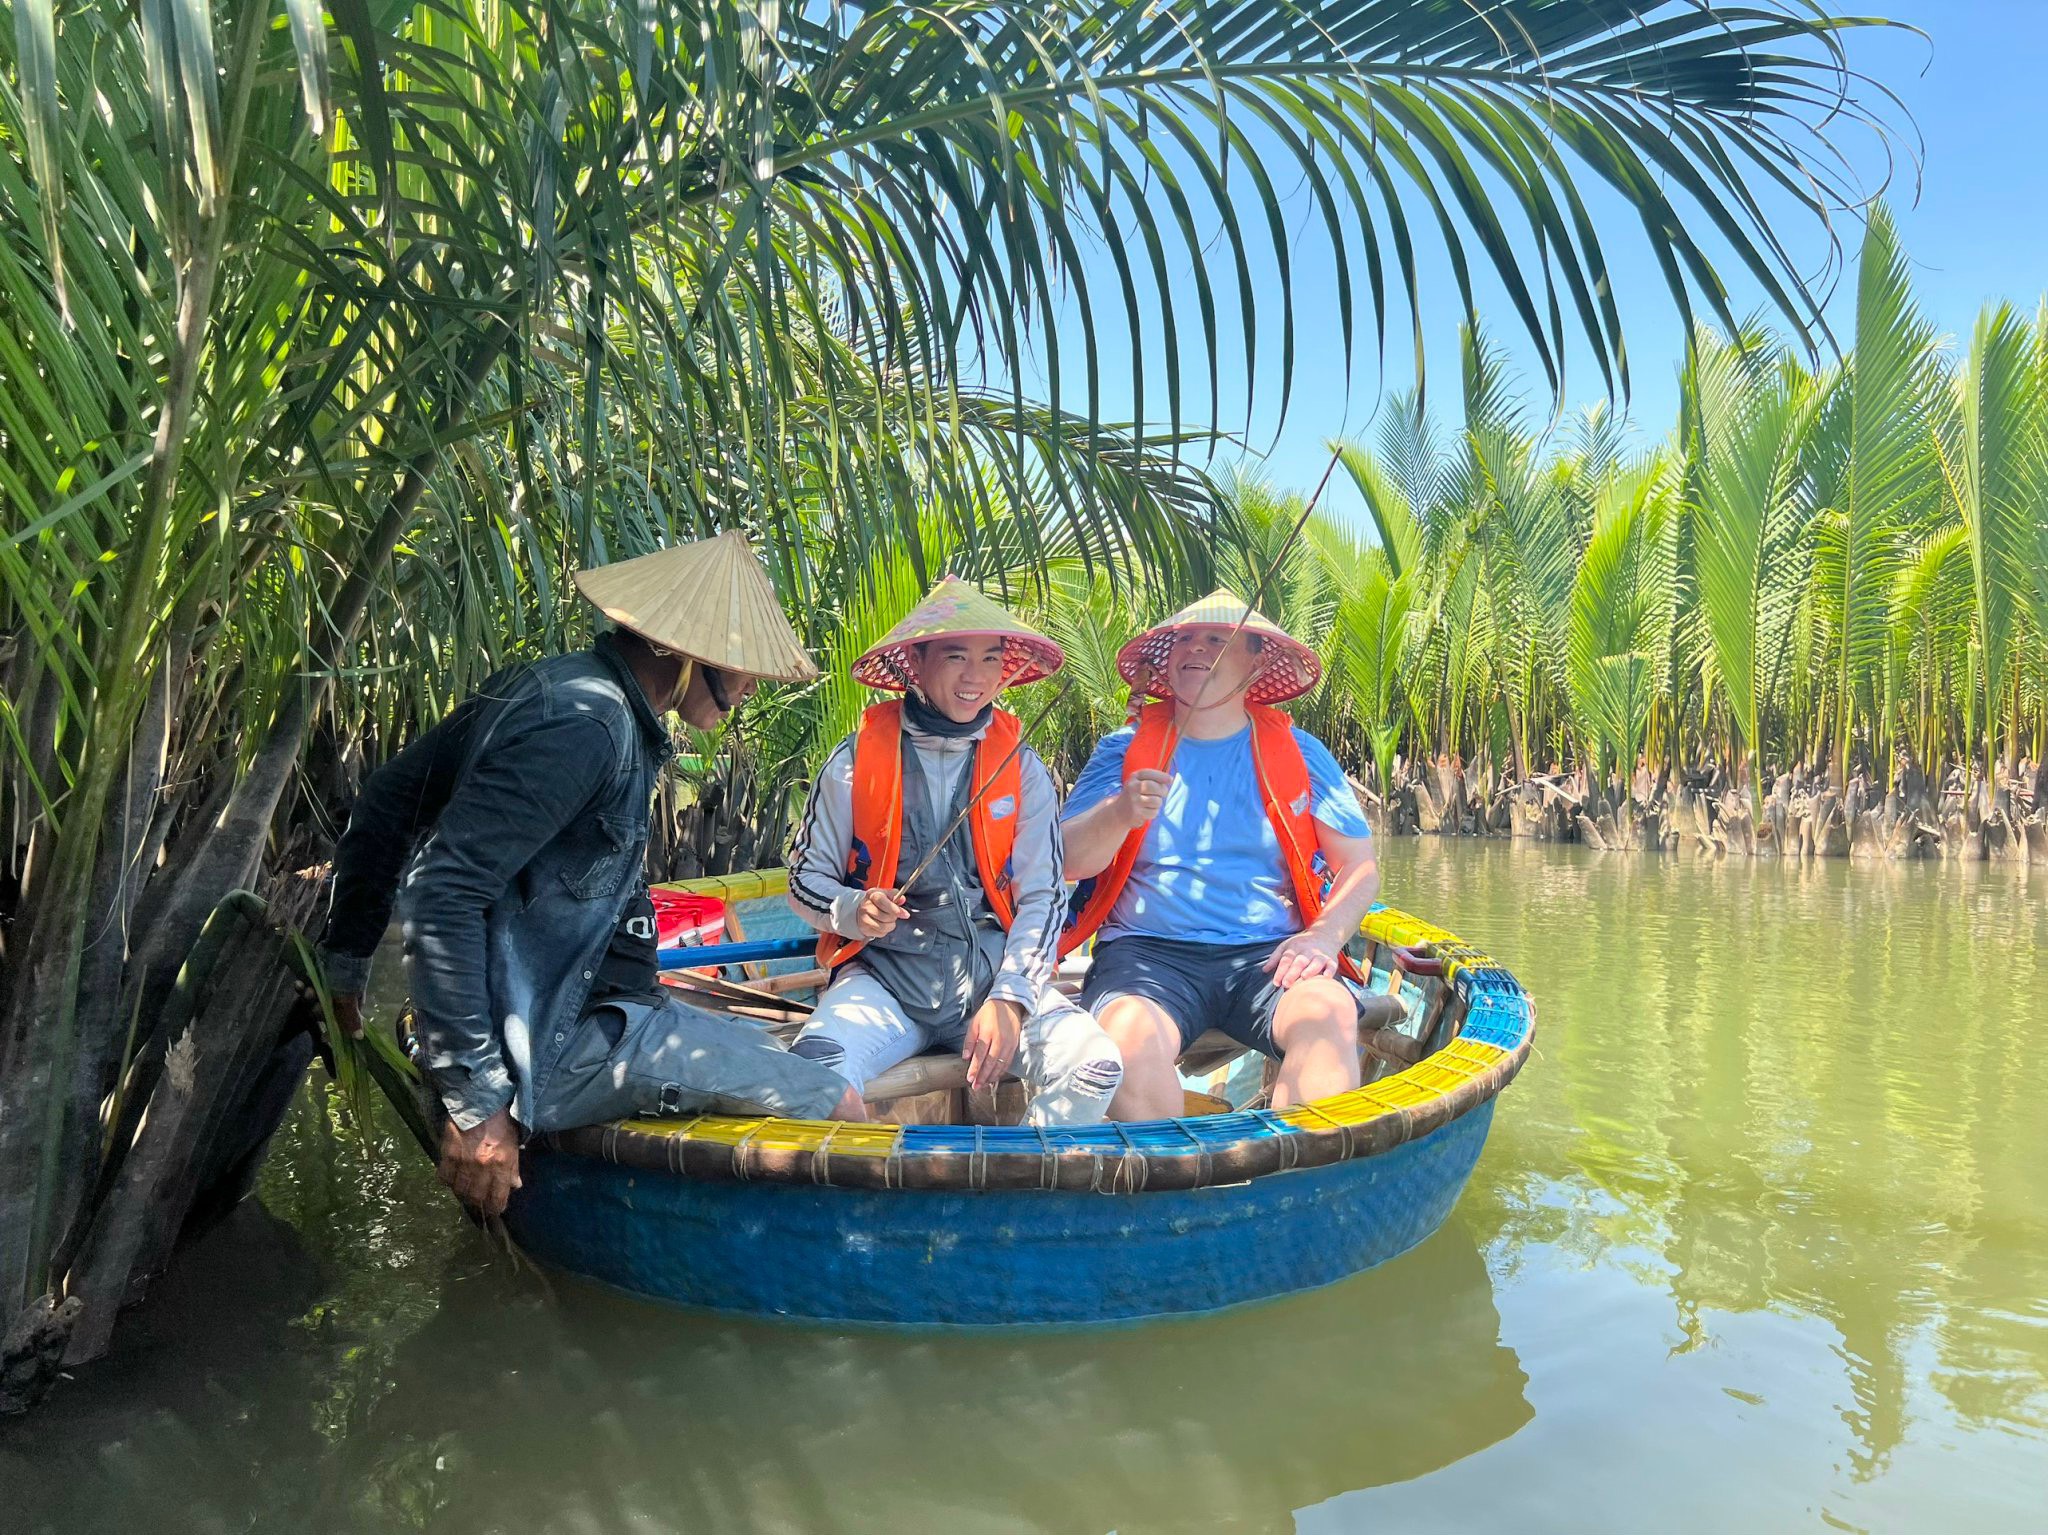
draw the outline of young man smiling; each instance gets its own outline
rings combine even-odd
[[[1081,998],[1121,1049],[1126,1073],[1111,1113],[1120,1120],[1168,1117],[1183,1112],[1176,1059],[1195,1037],[1212,1027],[1280,1061],[1272,1104],[1287,1107],[1358,1086],[1357,1005],[1364,992],[1347,973],[1341,951],[1376,896],[1378,876],[1363,809],[1328,749],[1271,705],[1306,693],[1321,677],[1315,653],[1222,590],[1129,641],[1117,664],[1136,697],[1151,697],[1137,721],[1100,742],[1069,797],[1063,825],[1068,876],[1083,883],[1062,952],[1101,932]]]
[[[959,1048],[975,1088],[995,1085],[1013,1064],[1031,1094],[1027,1123],[1084,1124],[1101,1120],[1121,1078],[1118,1054],[1100,1027],[1052,987],[1065,900],[1055,784],[1035,752],[1019,745],[1019,721],[994,705],[1001,689],[1048,676],[1064,664],[1061,650],[963,581],[949,577],[852,668],[858,681],[904,696],[872,706],[820,771],[789,859],[789,894],[794,910],[822,934],[819,958],[836,973],[793,1051],[836,1070],[857,1089],[894,1064],[933,1045]],[[936,856],[927,856],[957,820]]]

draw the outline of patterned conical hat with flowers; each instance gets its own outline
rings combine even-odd
[[[1247,704],[1274,704],[1308,693],[1321,680],[1322,664],[1313,650],[1255,611],[1246,619],[1247,603],[1228,589],[1219,589],[1129,640],[1118,652],[1117,667],[1123,679],[1144,696],[1162,700],[1174,697],[1165,670],[1177,634],[1192,628],[1234,628],[1243,619],[1243,636],[1261,636],[1261,662],[1243,696]],[[1203,698],[1204,705],[1222,700]]]
[[[1003,688],[1043,679],[1061,669],[1065,654],[1056,642],[1026,625],[965,580],[950,576],[943,578],[919,604],[852,665],[853,678],[876,689],[903,691],[908,677],[913,676],[911,647],[931,640],[955,638],[1000,638],[1004,645]]]

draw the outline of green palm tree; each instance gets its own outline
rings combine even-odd
[[[1499,705],[1492,727],[1525,772],[1543,747],[1598,768],[1659,737],[1705,742],[1723,767],[1742,773],[1759,814],[1765,760],[1815,759],[1842,731],[1841,700],[1850,700],[1849,738],[1874,749],[1904,730],[1922,763],[1940,768],[1955,742],[2005,760],[2048,747],[2048,643],[2038,615],[2048,512],[2031,414],[2048,395],[2041,331],[1993,305],[1980,323],[1971,359],[1953,367],[1926,326],[1908,326],[1917,350],[1872,364],[1909,380],[1907,423],[1862,444],[1867,461],[1850,474],[1857,395],[1857,355],[1818,378],[1758,327],[1730,341],[1703,327],[1682,383],[1680,427],[1669,449],[1644,461],[1617,420],[1598,409],[1543,437],[1517,416],[1512,385],[1472,346],[1463,430],[1439,434],[1411,396],[1388,403],[1373,447],[1349,444],[1343,454],[1390,576],[1413,582],[1411,638],[1397,671],[1401,705],[1390,713],[1347,687],[1345,655],[1377,644],[1376,602],[1343,601],[1322,710],[1333,740],[1383,752],[1471,738],[1473,698]],[[1844,508],[1858,478],[1882,540],[1856,571],[1852,606],[1876,633],[1853,642],[1870,654],[1850,689],[1841,687]],[[1321,537],[1315,543],[1336,591],[1382,590],[1374,573]],[[1655,489],[1657,534],[1624,499],[1655,483],[1660,461],[1672,478]],[[1873,310],[1911,313],[1911,299],[1894,288]],[[1910,466],[1888,481],[1878,468],[1888,447]]]
[[[1140,572],[1120,587],[1074,561],[1049,572],[1041,600],[1029,606],[1028,613],[1065,650],[1064,677],[1072,679],[1063,703],[1041,738],[1070,774],[1077,771],[1096,742],[1124,723],[1129,711],[1128,689],[1116,667],[1120,646],[1151,619],[1165,615],[1172,605],[1163,585]],[[1053,682],[1026,690],[1013,707],[1026,718],[1047,706],[1042,694],[1060,684]]]
[[[1817,504],[1816,576],[1833,662],[1833,746],[1837,775],[1847,778],[1854,721],[1867,712],[1882,730],[1888,717],[1881,700],[1890,600],[1903,550],[1938,506],[1939,483],[1932,431],[1940,379],[1931,330],[1912,299],[1907,261],[1888,212],[1880,205],[1873,210],[1858,267],[1855,352],[1830,376],[1812,437]]]
[[[1413,574],[1395,575],[1382,550],[1371,548],[1357,551],[1344,568],[1336,626],[1336,665],[1327,687],[1343,697],[1345,707],[1362,732],[1371,755],[1382,803],[1390,798],[1395,755],[1404,726],[1403,683],[1413,631],[1417,579]]]
[[[1396,299],[1419,315],[1418,222],[1443,246],[1468,309],[1472,265],[1494,273],[1553,380],[1570,328],[1620,388],[1626,357],[1585,183],[1620,194],[1683,307],[1727,308],[1698,226],[1804,325],[1815,309],[1748,182],[1766,179],[1823,212],[1850,22],[1804,5],[1626,5],[1605,0],[1388,0],[761,6],[736,0],[350,0],[345,4],[16,0],[0,100],[0,195],[25,216],[0,231],[0,482],[6,516],[0,618],[16,637],[0,788],[32,847],[0,1008],[0,1338],[29,1301],[65,1278],[88,1308],[74,1354],[101,1345],[117,1298],[163,1254],[93,1241],[112,1164],[165,1124],[138,1075],[181,964],[211,912],[277,848],[303,844],[362,749],[388,747],[489,666],[574,635],[571,568],[723,526],[755,529],[793,611],[822,615],[874,556],[939,517],[964,560],[994,545],[1030,557],[1068,538],[1092,567],[1201,563],[1208,541],[1180,470],[1183,374],[1206,369],[1213,399],[1232,322],[1255,380],[1260,338],[1278,326],[1282,406],[1296,351],[1293,258],[1277,186],[1304,180],[1335,258],[1339,346],[1379,345]],[[1133,427],[1105,422],[1095,384],[1102,347],[1143,359],[1158,338],[1167,376],[1134,378]],[[1061,305],[1081,316],[1079,357],[1061,355]],[[1081,247],[1108,234],[1100,283]],[[1049,398],[1027,402],[1022,380],[1038,366]]]
[[[1954,521],[1909,545],[1902,558],[1891,603],[1891,671],[1904,684],[1895,691],[1915,693],[1920,731],[1914,745],[1924,760],[1938,763],[1945,757],[1945,727],[1961,692],[1965,720],[1958,737],[1967,756],[1975,731],[1974,711],[1983,691],[1969,682],[1980,669],[1981,649],[1973,633],[1977,618],[1967,526]]]
[[[1671,618],[1673,477],[1669,463],[1656,459],[1613,475],[1598,493],[1593,530],[1573,582],[1566,632],[1566,672],[1572,704],[1603,780],[1611,770],[1630,773],[1644,741],[1659,675],[1655,662],[1667,640]]]
[[[1812,514],[1802,457],[1817,398],[1811,377],[1788,361],[1774,361],[1754,341],[1731,343],[1709,334],[1700,337],[1688,378],[1689,410],[1697,432],[1688,482],[1692,487],[1698,596],[1715,677],[1727,699],[1749,762],[1753,817],[1762,820],[1762,713],[1786,662],[1799,595],[1805,587],[1811,552],[1806,531]]]
[[[1954,379],[1954,408],[1937,443],[1948,492],[1962,521],[1970,559],[1985,708],[1984,774],[1993,779],[1997,770],[2002,703],[2011,687],[2016,633],[2034,584],[2043,499],[2048,496],[2048,401],[2041,392],[2033,331],[2009,304],[1982,312],[1966,359]]]
[[[1576,563],[1584,540],[1573,522],[1572,493],[1579,482],[1607,474],[1607,465],[1580,457],[1567,473],[1545,464],[1533,440],[1495,426],[1474,432],[1472,450],[1484,481],[1482,520],[1478,531],[1492,610],[1501,616],[1493,652],[1494,670],[1507,714],[1515,768],[1528,772],[1536,721],[1545,711],[1545,702],[1567,685],[1566,640]]]
[[[2028,594],[2033,635],[2037,646],[2048,646],[2048,486],[2037,487],[2032,554],[2028,562],[2033,577]],[[2034,329],[2031,394],[2037,402],[2048,401],[2048,299],[2044,299],[2038,308]],[[2037,741],[2037,755],[2048,755],[2048,743]],[[2048,415],[2048,406],[2042,406],[2044,415]],[[2043,659],[2037,649],[2036,660]]]

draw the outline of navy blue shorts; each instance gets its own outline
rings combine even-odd
[[[1273,1023],[1282,992],[1262,966],[1281,940],[1225,945],[1129,935],[1098,943],[1081,993],[1081,1005],[1094,1013],[1116,997],[1136,997],[1159,1005],[1178,1026],[1182,1052],[1207,1029],[1215,1028],[1243,1045],[1276,1059],[1280,1054],[1273,1037]],[[1363,988],[1347,980],[1343,983],[1361,1000],[1365,995]]]

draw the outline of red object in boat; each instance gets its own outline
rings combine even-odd
[[[656,913],[658,946],[665,948],[688,944],[714,944],[723,941],[727,904],[715,897],[654,886],[649,891]]]
[[[1394,951],[1398,968],[1410,975],[1420,977],[1439,977],[1444,973],[1441,958],[1423,952],[1419,947],[1408,947],[1396,946]]]

